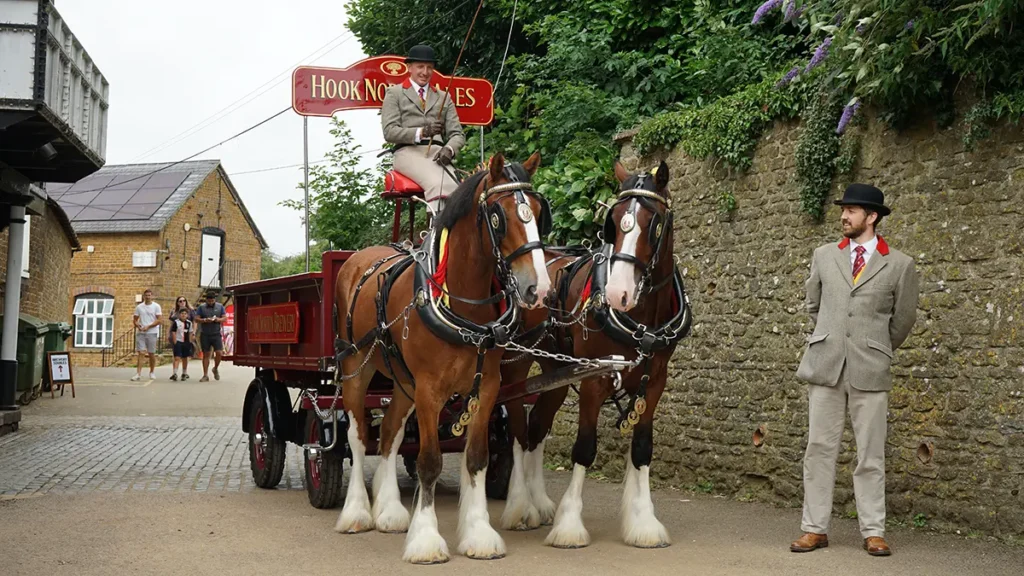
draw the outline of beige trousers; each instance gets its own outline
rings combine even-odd
[[[843,367],[837,386],[808,385],[809,411],[809,435],[804,461],[804,498],[802,524],[802,531],[820,534],[827,534],[833,506],[833,491],[836,473],[836,463],[845,424],[845,415],[848,406],[857,449],[857,464],[853,474],[854,493],[862,537],[884,536],[885,522],[885,460],[884,449],[886,440],[888,392],[865,392],[852,387],[847,378],[848,371]]]
[[[439,149],[437,144],[431,146],[428,154],[426,145],[404,146],[394,153],[393,162],[394,169],[418,183],[424,190],[424,196],[428,203],[438,213],[443,207],[441,200],[451,194],[457,188],[458,183],[447,171],[454,172],[454,168],[450,166],[447,170],[433,161],[433,157]]]

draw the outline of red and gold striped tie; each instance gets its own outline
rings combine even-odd
[[[856,256],[853,266],[853,278],[855,285],[865,266],[865,262],[863,255],[866,250],[863,246],[858,246],[855,248]]]

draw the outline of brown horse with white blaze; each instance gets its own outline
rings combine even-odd
[[[542,346],[581,358],[597,358],[615,354],[638,359],[638,365],[623,375],[621,390],[616,390],[613,378],[606,376],[584,379],[580,388],[578,433],[572,454],[572,480],[557,509],[546,493],[543,477],[544,442],[569,389],[565,387],[542,393],[527,418],[520,402],[509,402],[510,427],[515,438],[513,471],[501,527],[513,530],[530,530],[542,524],[554,524],[544,543],[555,547],[572,548],[587,546],[591,539],[582,521],[582,488],[586,470],[596,459],[598,418],[602,404],[613,395],[628,397],[627,410],[620,409],[619,430],[633,433],[627,459],[621,508],[622,536],[628,545],[645,548],[669,546],[669,535],[654,513],[648,480],[653,448],[653,418],[666,383],[668,363],[678,341],[690,331],[691,314],[682,279],[674,265],[671,200],[668,189],[669,169],[663,161],[653,173],[628,174],[618,162],[614,172],[620,183],[620,194],[607,215],[604,233],[605,245],[599,253],[576,258],[560,257],[549,261],[548,274],[557,280],[548,304],[559,327]],[[503,366],[502,379],[514,382],[525,379],[531,363],[519,362]],[[544,310],[527,312],[524,330],[546,319]],[[538,363],[545,373],[559,366],[548,359]]]
[[[530,192],[529,181],[541,160],[537,153],[522,164],[506,164],[500,153],[491,159],[487,168],[468,178],[451,196],[415,259],[389,247],[372,247],[353,254],[337,273],[338,337],[347,337],[348,355],[341,360],[341,373],[346,375],[342,393],[348,418],[348,441],[352,455],[351,480],[335,530],[351,534],[376,528],[384,532],[407,532],[403,560],[414,563],[437,563],[449,560],[448,546],[438,531],[433,492],[443,464],[439,444],[439,413],[454,393],[479,406],[466,426],[466,444],[462,459],[459,513],[459,552],[473,558],[501,558],[506,550],[502,538],[490,525],[484,488],[488,455],[488,423],[498,393],[501,349],[495,345],[498,324],[526,309],[541,307],[551,284],[542,260],[538,219],[542,217],[542,201]],[[396,389],[381,426],[379,453],[383,457],[373,479],[373,506],[362,481],[367,429],[363,399],[372,376],[377,371],[393,379]],[[419,483],[411,520],[399,497],[396,468],[405,422],[416,409],[420,448],[416,468]],[[432,246],[442,246],[447,255],[443,280],[422,270]],[[457,342],[442,332],[453,317],[466,321],[468,338]],[[491,285],[497,268],[507,309],[500,311]],[[383,302],[384,314],[379,314],[373,290],[359,290],[374,275]],[[358,347],[354,338],[380,329],[377,345]],[[443,295],[448,320],[431,321]],[[473,327],[492,329],[491,337],[474,337]],[[434,237],[447,234],[446,244],[435,244]],[[492,225],[503,218],[500,235]],[[380,280],[388,273],[394,277],[388,281]]]

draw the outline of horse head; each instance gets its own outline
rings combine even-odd
[[[550,209],[546,199],[533,192],[530,181],[540,163],[540,154],[535,152],[523,163],[507,163],[500,152],[491,158],[478,189],[478,220],[486,226],[488,239],[507,288],[515,289],[521,306],[530,309],[542,307],[550,287],[550,280],[545,263],[543,238],[551,231]]]
[[[607,305],[624,313],[635,307],[644,293],[652,288],[652,274],[659,262],[670,261],[672,248],[672,217],[671,202],[668,189],[669,171],[667,164],[663,160],[653,173],[642,172],[635,174],[628,173],[620,163],[616,162],[615,175],[620,184],[620,192],[607,214],[603,234],[604,242],[612,245],[611,266],[605,294]]]

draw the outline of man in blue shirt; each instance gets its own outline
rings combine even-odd
[[[219,381],[219,373],[218,369],[221,361],[223,347],[221,327],[226,318],[226,310],[222,304],[216,302],[216,291],[211,290],[207,292],[205,302],[197,307],[195,321],[199,326],[199,335],[200,349],[202,353],[203,376],[199,382],[209,382],[208,374],[211,350],[215,361],[213,369],[214,378]]]

